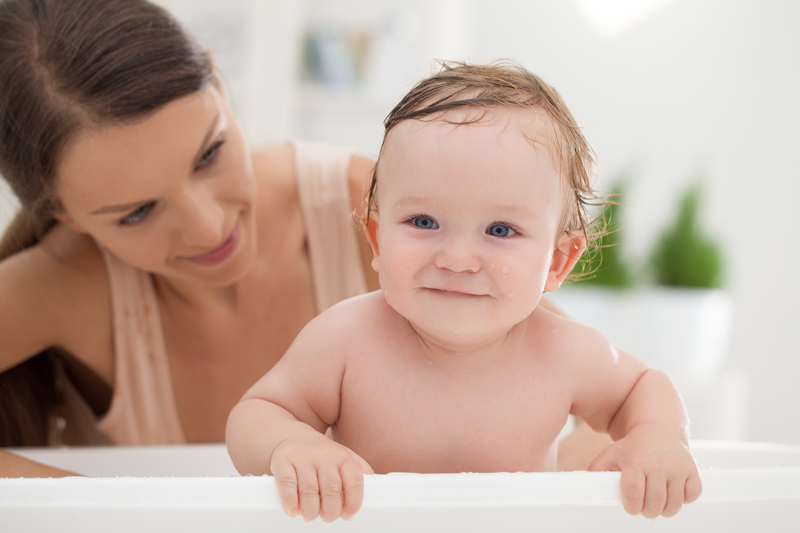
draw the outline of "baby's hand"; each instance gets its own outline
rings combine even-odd
[[[610,445],[593,461],[587,470],[594,471],[621,471],[621,489],[624,508],[631,515],[643,514],[647,519],[653,519],[660,515],[667,517],[677,514],[683,504],[695,501],[701,495],[702,487],[696,464],[686,445],[681,439],[657,426],[636,426],[623,438]]]
[[[276,481],[285,512],[292,517],[301,514],[304,520],[308,522],[319,516],[326,522],[331,522],[340,516],[345,520],[350,520],[361,507],[364,487],[363,473],[370,474],[374,473],[370,466],[359,456],[351,450],[333,441],[321,434],[308,433],[287,438],[276,447],[271,457],[270,470]]]

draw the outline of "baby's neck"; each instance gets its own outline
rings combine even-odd
[[[453,337],[445,338],[429,333],[407,321],[409,327],[416,340],[423,358],[427,359],[429,363],[441,366],[451,366],[455,368],[482,368],[496,360],[504,353],[514,348],[522,337],[523,324],[517,324],[509,330],[489,338],[461,338]]]

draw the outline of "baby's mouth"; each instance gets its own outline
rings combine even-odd
[[[451,288],[441,288],[427,287],[427,289],[436,293],[455,295],[471,296],[474,297],[483,296],[483,294],[478,294],[471,292],[459,289]]]

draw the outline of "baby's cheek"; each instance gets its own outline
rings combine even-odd
[[[534,289],[538,294],[542,294],[547,280],[548,272],[547,270],[543,270],[533,277],[531,284]]]
[[[513,316],[515,320],[521,320],[528,316],[537,306],[542,295],[543,281],[523,276],[512,278],[510,275],[503,284],[502,297],[509,312]]]
[[[397,268],[397,265],[387,261],[383,261],[379,273],[379,281],[382,293],[388,304],[399,311],[399,307],[401,303],[399,299],[403,297],[405,284],[403,277],[403,272],[402,268]]]
[[[519,294],[514,297],[515,303],[516,304],[514,308],[518,319],[521,320],[529,316],[535,309],[538,305],[541,298],[541,293],[535,293],[534,291],[530,291],[525,294]]]

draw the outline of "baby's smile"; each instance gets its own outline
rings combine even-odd
[[[489,296],[486,294],[477,294],[466,291],[455,289],[428,288],[424,288],[436,294],[443,295],[447,295],[469,297],[474,297]]]
[[[511,328],[529,316],[539,302],[553,255],[556,229],[560,215],[560,179],[553,166],[548,148],[534,147],[522,132],[531,128],[526,115],[512,117],[498,112],[479,124],[458,125],[441,122],[418,123],[412,120],[399,124],[388,137],[379,165],[380,180],[377,213],[373,215],[377,230],[378,270],[388,304],[414,324],[416,329],[444,342],[489,343],[506,335]],[[402,157],[411,152],[414,158]]]

